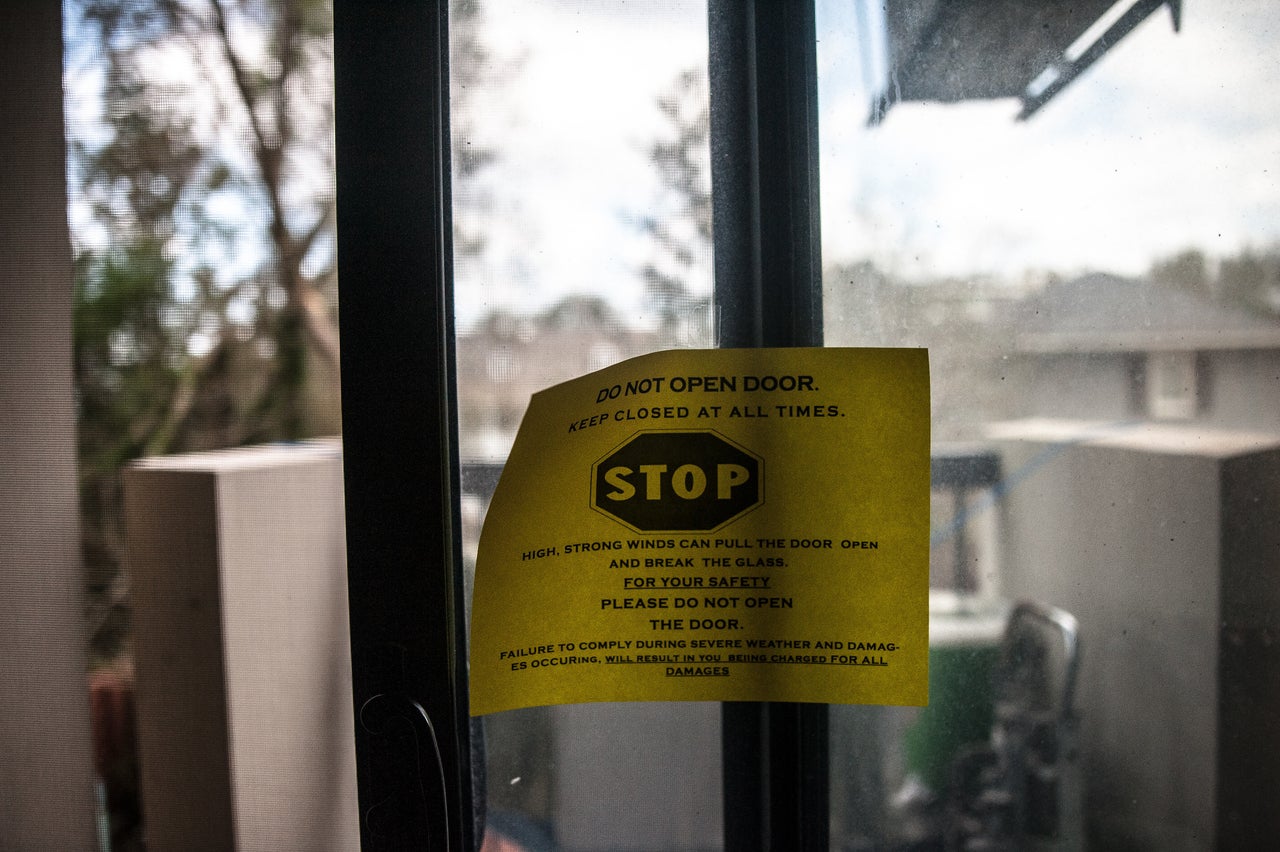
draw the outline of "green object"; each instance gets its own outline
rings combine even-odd
[[[907,770],[936,792],[942,792],[948,784],[953,760],[963,746],[989,740],[993,717],[992,675],[999,655],[999,646],[1004,624],[1003,615],[957,613],[931,617],[931,635],[929,657],[929,703],[903,737]]]

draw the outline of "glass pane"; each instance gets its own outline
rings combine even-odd
[[[1277,512],[1280,375],[1280,102],[1270,93],[1279,57],[1272,37],[1280,10],[1262,1],[941,4],[910,2],[819,2],[825,316],[828,345],[911,345],[931,348],[935,458],[931,703],[928,709],[833,708],[833,845],[848,849],[951,842],[958,848],[1028,848],[1051,839],[1063,848],[1236,848],[1264,845],[1280,831],[1265,792],[1275,783],[1275,690],[1277,606],[1273,532]]]
[[[300,843],[312,831],[348,848],[357,835],[340,443],[308,440],[341,431],[334,217],[332,22],[330,4],[151,2],[144,0],[66,0],[62,9],[69,225],[75,265],[72,341],[95,766],[108,812],[102,834],[114,850],[230,842],[265,847]],[[167,485],[179,480],[217,482],[217,502],[177,499]],[[147,508],[126,521],[127,505]]]
[[[487,504],[532,392],[650,350],[714,344],[709,331],[711,275],[706,8],[702,2],[539,2],[517,4],[455,2],[451,26],[456,308],[465,562],[470,573]],[[719,708],[716,704],[563,705],[484,717],[489,849],[504,841],[525,849],[712,849],[721,847]]]

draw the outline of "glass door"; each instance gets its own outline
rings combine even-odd
[[[450,33],[454,271],[463,561],[469,590],[482,521],[530,397],[536,391],[637,355],[663,349],[713,346],[710,155],[708,146],[707,9],[700,1],[656,4],[528,2],[519,4],[455,4]],[[557,849],[717,849],[722,845],[719,706],[693,703],[615,703],[542,707],[487,715],[474,726],[477,778],[483,779],[488,848]]]
[[[833,845],[951,844],[950,848],[1255,849],[1273,842],[1280,827],[1261,790],[1274,788],[1275,711],[1273,633],[1276,618],[1274,540],[1278,399],[1275,369],[1280,333],[1277,269],[1276,99],[1270,95],[1276,11],[1269,3],[1099,1],[1095,3],[819,3],[825,334],[829,345],[917,345],[930,347],[934,433],[930,706],[921,710],[832,708]],[[864,750],[868,723],[880,730],[878,754]]]
[[[1265,792],[1275,787],[1275,517],[1280,516],[1275,259],[1270,11],[1257,3],[1183,10],[1180,2],[815,4],[547,2],[335,8],[344,392],[358,744],[365,848],[431,848],[696,849],[1188,848],[1237,847],[1280,835]],[[477,533],[526,400],[534,390],[641,352],[670,347],[824,345],[930,347],[934,412],[930,706],[924,710],[814,705],[586,705],[511,711],[473,723],[467,713],[466,616]]]

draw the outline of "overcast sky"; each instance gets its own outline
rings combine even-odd
[[[1026,271],[1074,272],[1095,269],[1140,275],[1154,259],[1193,246],[1220,255],[1275,242],[1280,222],[1280,47],[1280,4],[1262,0],[1187,0],[1182,32],[1176,35],[1163,8],[1027,123],[1017,123],[1015,101],[896,106],[878,128],[864,126],[871,97],[865,50],[852,2],[828,0],[819,3],[824,252],[829,263],[869,259],[904,276],[989,274],[1017,280]],[[486,95],[482,133],[501,150],[482,187],[495,212],[486,262],[463,270],[457,308],[464,325],[490,307],[536,308],[570,292],[606,294],[633,317],[641,313],[637,271],[652,251],[636,220],[664,203],[646,151],[663,124],[653,103],[681,70],[706,63],[705,11],[702,2],[538,2],[491,4],[484,34],[499,56],[517,64],[507,84]],[[703,262],[697,286],[708,287],[709,263]]]
[[[1218,255],[1275,242],[1280,221],[1280,99],[1275,81],[1280,78],[1280,4],[1265,0],[1187,0],[1181,33],[1175,34],[1167,10],[1160,9],[1027,123],[1013,122],[1018,105],[1011,101],[894,107],[879,128],[865,128],[869,94],[854,53],[848,4],[832,3],[824,40],[823,91],[823,240],[829,259],[872,258],[905,274],[1019,274],[1024,270],[1144,272],[1154,258],[1193,246]]]
[[[869,260],[888,270],[909,277],[988,275],[1015,281],[1028,272],[1142,274],[1153,260],[1190,247],[1220,256],[1277,243],[1280,227],[1280,4],[1274,0],[1186,0],[1182,32],[1175,35],[1166,9],[1159,10],[1028,122],[1017,124],[1015,101],[895,106],[878,128],[865,126],[881,48],[873,31],[880,0],[818,0],[823,247],[828,264]],[[497,58],[495,83],[470,96],[478,138],[498,154],[476,187],[455,186],[460,215],[466,216],[468,190],[483,198],[487,248],[480,263],[460,263],[457,311],[464,328],[492,308],[537,310],[570,293],[604,294],[632,321],[646,322],[639,271],[655,254],[641,221],[674,210],[647,155],[654,140],[667,129],[655,103],[683,70],[707,66],[705,0],[490,0],[482,36]],[[68,118],[79,135],[93,136],[100,68],[76,51],[73,29],[68,74]],[[217,261],[226,273],[261,262],[261,253],[243,249]],[[72,204],[70,215],[80,240],[99,239],[81,205]],[[226,196],[228,218],[256,216],[247,198]],[[710,256],[696,263],[691,285],[702,292],[710,287]]]
[[[605,294],[632,318],[642,314],[638,271],[650,256],[651,244],[642,231],[639,219],[663,207],[662,191],[647,151],[665,127],[656,102],[683,70],[707,67],[706,11],[704,2],[570,2],[540,0],[515,4],[487,4],[483,38],[507,72],[504,83],[477,94],[470,107],[477,116],[479,142],[495,149],[499,158],[484,174],[479,188],[491,205],[483,225],[489,241],[484,263],[460,266],[456,302],[463,325],[492,307],[535,308],[569,293]],[[709,265],[703,263],[703,286],[709,288]]]

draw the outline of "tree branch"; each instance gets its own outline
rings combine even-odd
[[[321,356],[336,369],[339,355],[337,330],[329,318],[327,305],[321,293],[304,280],[300,271],[301,261],[312,242],[328,222],[332,210],[321,217],[302,239],[295,239],[287,228],[281,192],[283,141],[291,130],[286,93],[288,78],[295,69],[292,39],[301,23],[293,4],[286,4],[277,31],[277,47],[282,70],[275,86],[276,93],[273,105],[279,138],[277,144],[271,144],[256,110],[257,101],[243,64],[231,42],[225,13],[220,0],[210,0],[215,28],[238,92],[245,108],[256,143],[255,151],[272,217],[269,230],[277,251],[281,284],[298,309],[308,336]]]

